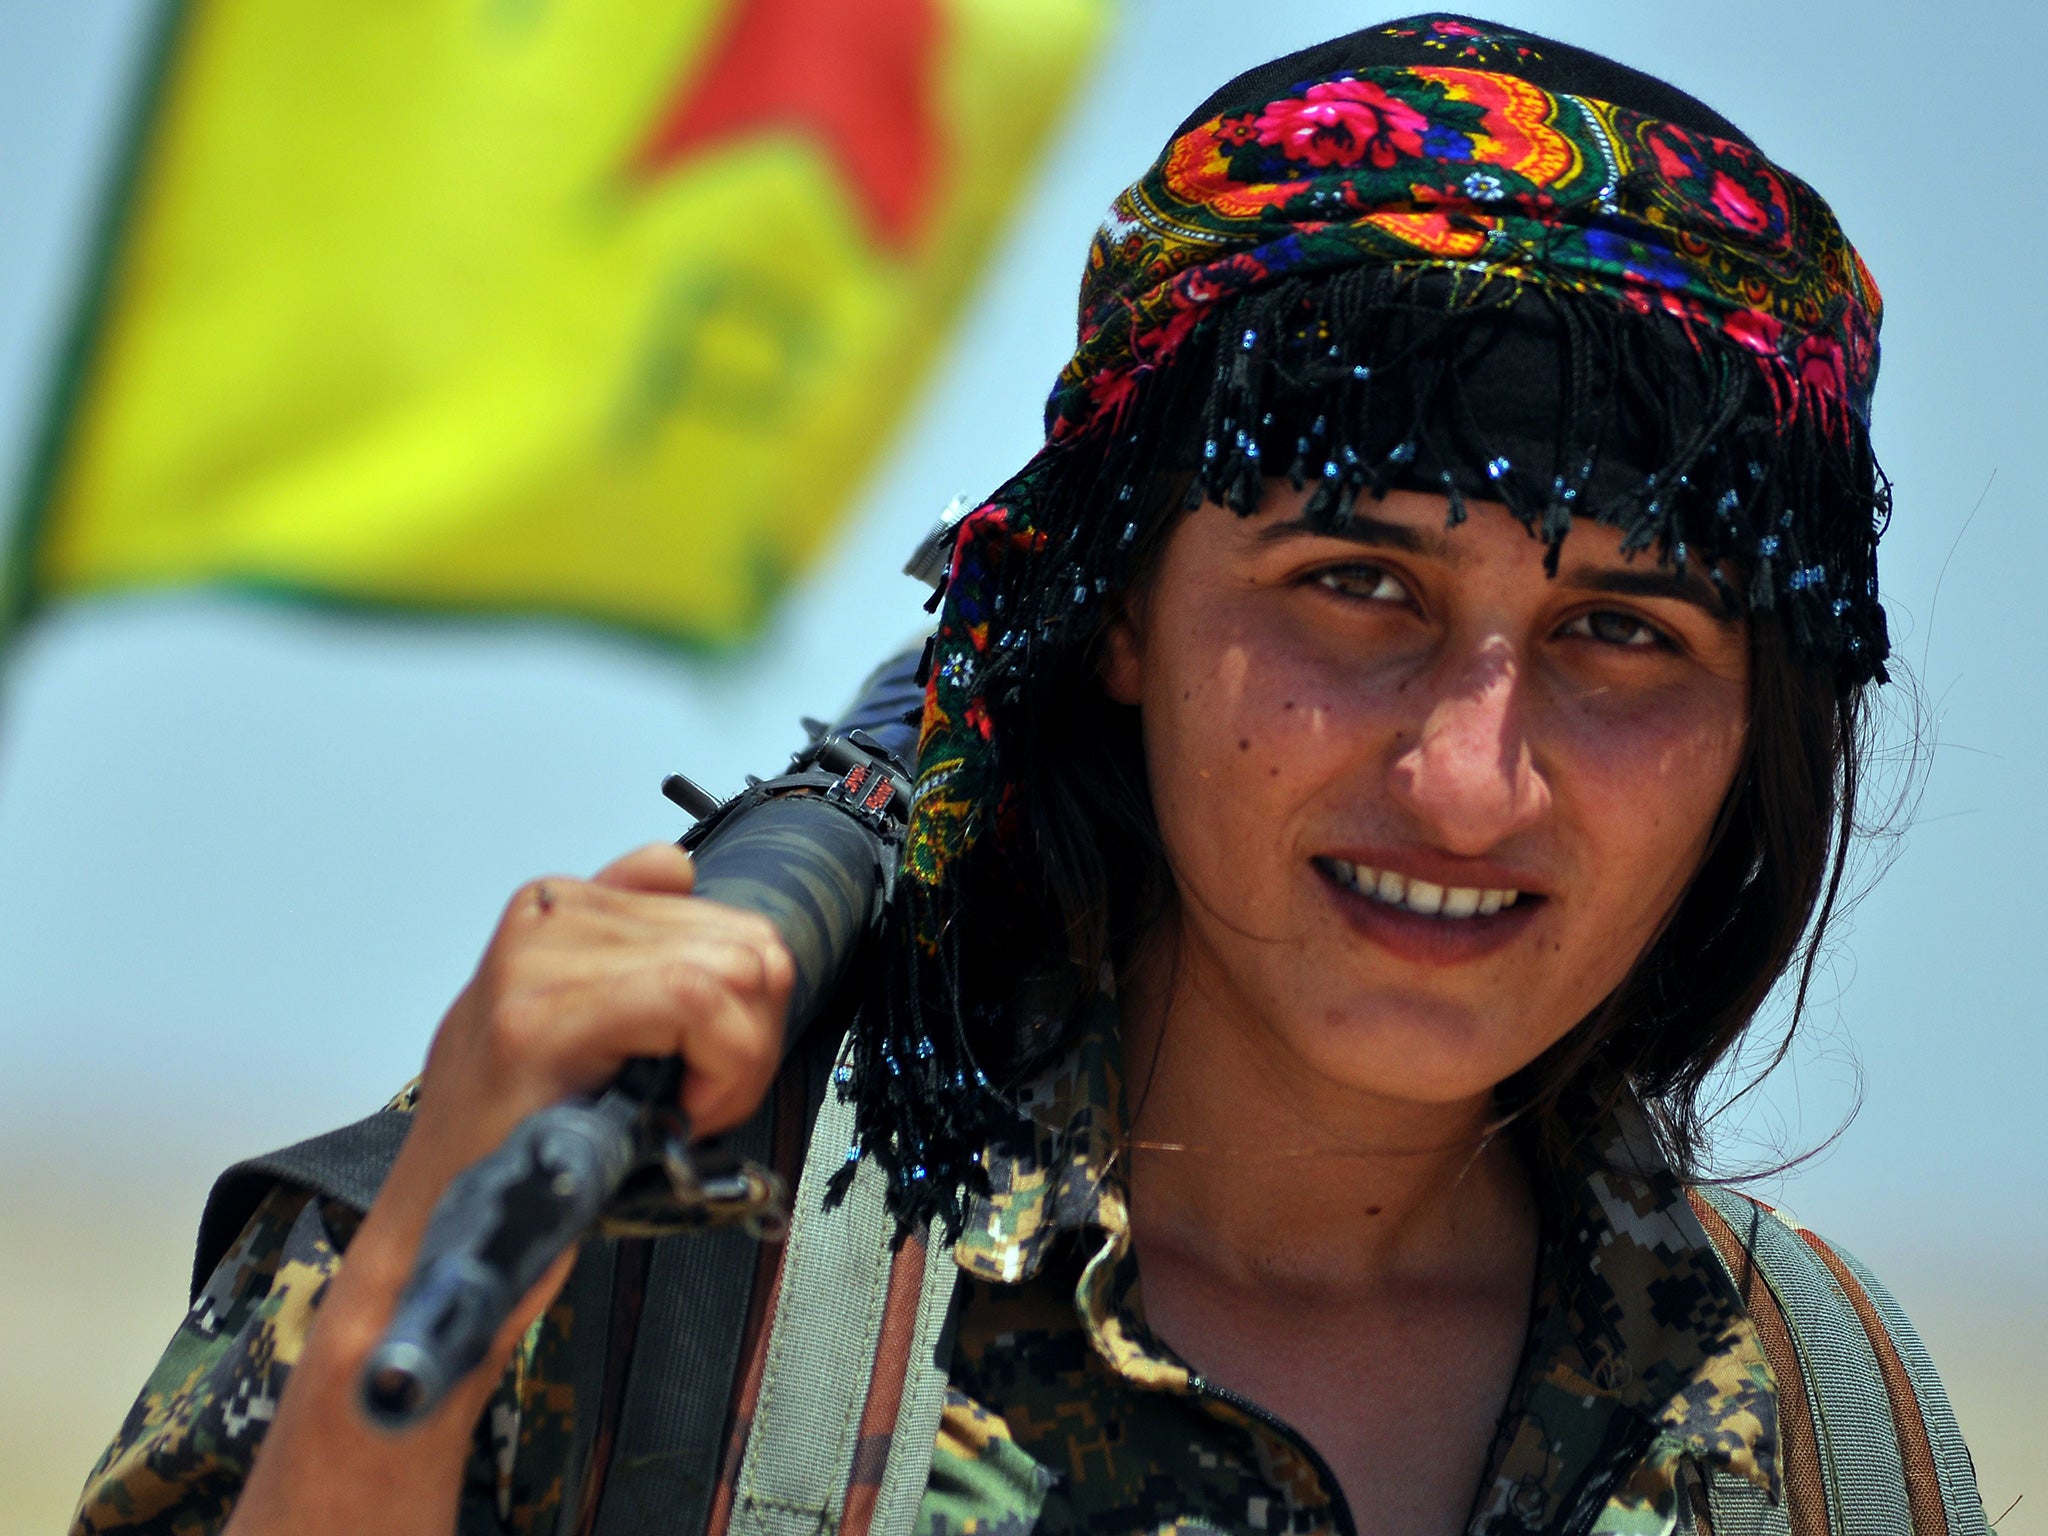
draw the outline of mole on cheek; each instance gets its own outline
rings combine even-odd
[[[1240,751],[1249,751],[1251,744],[1249,738],[1240,738],[1238,745]]]

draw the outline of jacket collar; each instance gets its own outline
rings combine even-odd
[[[1518,1385],[1488,1503],[1474,1529],[1669,1531],[1676,1519],[1684,1463],[1748,1480],[1774,1501],[1780,1498],[1776,1385],[1745,1307],[1634,1100],[1625,1098],[1607,1110],[1561,1183],[1546,1246],[1548,1258],[1524,1374]],[[1576,1445],[1577,1476],[1560,1468],[1560,1442],[1576,1437]]]
[[[1503,1428],[1493,1484],[1473,1529],[1500,1533],[1584,1527],[1570,1518],[1589,1497],[1668,1530],[1683,1462],[1738,1477],[1779,1498],[1776,1386],[1745,1308],[1633,1099],[1605,1110],[1554,1201],[1530,1346]],[[1068,1053],[1015,1096],[1016,1122],[984,1156],[991,1192],[977,1202],[955,1248],[959,1265],[976,1278],[1009,1285],[1032,1280],[1061,1236],[1099,1231],[1105,1243],[1086,1267],[1076,1303],[1098,1346],[1121,1371],[1149,1387],[1184,1387],[1188,1370],[1145,1331],[1139,1312],[1120,1159],[1124,1110],[1116,1014],[1106,996],[1091,1006]],[[1632,1469],[1616,1486],[1617,1461]]]

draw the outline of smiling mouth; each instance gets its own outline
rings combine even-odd
[[[1419,915],[1454,920],[1493,916],[1527,899],[1516,889],[1445,886],[1341,859],[1318,857],[1312,861],[1334,883],[1385,906]]]

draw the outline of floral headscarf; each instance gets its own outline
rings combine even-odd
[[[932,645],[904,889],[908,971],[943,960],[962,863],[1018,857],[1018,785],[1003,750],[1030,701],[1032,672],[1052,650],[1091,639],[1168,482],[1250,512],[1269,473],[1320,484],[1307,515],[1341,521],[1357,495],[1403,485],[1444,492],[1455,525],[1469,496],[1502,502],[1544,541],[1551,567],[1576,515],[1620,526],[1626,548],[1701,567],[1733,606],[1776,610],[1795,655],[1831,669],[1845,690],[1882,677],[1888,645],[1874,562],[1889,498],[1868,446],[1881,302],[1875,283],[1820,196],[1694,99],[1612,60],[1465,18],[1431,14],[1371,29],[1266,65],[1227,85],[1183,124],[1145,175],[1117,198],[1092,245],[1080,295],[1079,342],[1049,399],[1042,452],[959,526]],[[860,1105],[858,1146],[888,1169],[899,1213],[945,1209],[975,1177],[978,1074],[959,1018],[934,1031],[900,988],[886,1025],[861,1031],[848,1080]]]

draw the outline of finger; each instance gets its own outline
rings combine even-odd
[[[737,936],[715,933],[693,933],[662,945],[662,960],[669,968],[694,967],[742,997],[767,1002],[786,1002],[792,968],[779,942],[759,943],[749,935]]]
[[[504,908],[493,936],[492,947],[504,942],[508,934],[525,924],[550,916],[556,910],[563,892],[580,883],[566,877],[550,876],[528,881],[515,892]]]
[[[674,844],[650,844],[618,858],[587,881],[558,876],[542,877],[521,887],[508,904],[500,930],[518,918],[531,922],[564,910],[605,915],[638,915],[666,927],[684,919],[692,926],[720,929],[761,942],[780,942],[780,933],[764,915],[716,900],[678,901],[693,892],[697,873],[689,852]]]
[[[694,865],[688,852],[674,843],[655,843],[638,848],[607,865],[594,876],[591,883],[609,888],[673,895],[686,895],[694,888],[695,874]]]
[[[665,893],[590,886],[584,888],[592,907],[618,922],[617,937],[641,939],[653,943],[701,938],[748,946],[774,959],[771,963],[787,966],[787,945],[779,928],[767,916],[750,909],[696,896],[684,898]]]
[[[680,1103],[697,1136],[714,1136],[741,1124],[753,1114],[765,1097],[780,1060],[781,1014],[759,999],[723,990],[713,995],[710,1006],[694,1014],[680,1044],[686,1068]]]
[[[666,933],[655,945],[571,946],[552,954],[527,952],[509,957],[493,976],[482,1024],[491,1075],[583,1088],[603,1079],[629,1056],[671,1054],[699,1032],[700,1022],[735,1004],[755,1012],[759,1021],[737,1041],[715,1028],[703,1037],[711,1044],[692,1064],[717,1078],[750,1076],[763,1056],[778,1056],[788,1002],[790,969],[779,945],[772,948],[710,936]]]
[[[630,1057],[679,1055],[687,1066],[681,1101],[700,1134],[713,1135],[745,1120],[760,1102],[780,1060],[787,993],[764,989],[759,957],[735,948],[706,946],[671,958],[668,963],[583,978],[551,994],[544,1018],[517,1008],[495,1018],[499,1059],[518,1059],[542,1068],[543,1080],[578,1091],[596,1087]]]
[[[654,946],[700,938],[745,945],[763,952],[786,950],[780,931],[762,914],[719,902],[662,892],[616,888],[588,882],[554,880],[537,882],[524,893],[524,904],[514,903],[532,933],[555,947],[642,945]]]

